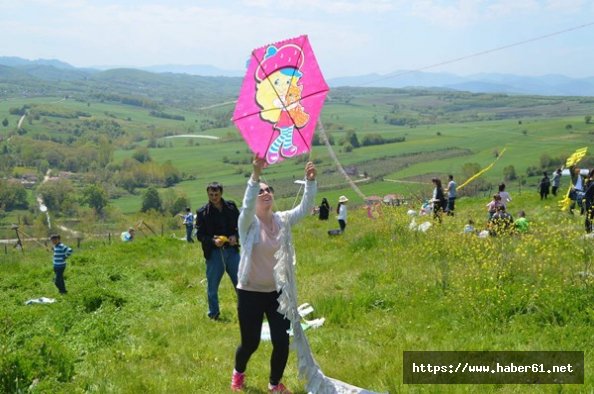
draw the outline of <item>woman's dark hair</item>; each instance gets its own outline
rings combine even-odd
[[[434,178],[433,177],[432,182],[435,183],[438,188],[442,188],[442,184],[440,179],[438,178]]]
[[[498,188],[498,192],[499,190],[500,192],[505,190],[506,185],[504,183],[500,183],[502,184],[499,184]]]
[[[344,203],[343,202],[339,202],[337,206],[336,212],[338,213],[336,214],[339,214],[340,208]]]

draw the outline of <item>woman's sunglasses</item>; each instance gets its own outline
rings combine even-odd
[[[265,193],[273,194],[274,193],[274,189],[271,187],[267,187],[264,189],[260,189],[258,195],[263,195]]]

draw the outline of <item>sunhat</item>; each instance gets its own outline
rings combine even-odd
[[[347,197],[343,195],[339,197],[338,201],[342,203],[343,202],[347,202],[349,201]]]

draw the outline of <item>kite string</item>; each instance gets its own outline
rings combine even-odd
[[[559,35],[584,28],[594,25],[594,22],[590,22],[581,25],[575,26],[562,30],[527,39],[489,49],[477,52],[467,55],[447,60],[430,65],[421,67],[411,70],[403,71],[367,82],[359,85],[362,86],[373,84],[382,81],[399,77],[403,75],[409,74],[458,62],[472,58],[503,50],[541,40]]]
[[[345,178],[353,190],[358,195],[363,199],[365,199],[365,195],[361,191],[346,172],[337,157],[330,143],[323,125],[320,118],[318,121],[318,128],[321,137],[323,141],[326,146],[331,157],[334,161],[339,171]]]

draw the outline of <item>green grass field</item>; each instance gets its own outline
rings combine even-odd
[[[327,319],[321,328],[307,331],[314,356],[326,375],[379,392],[485,392],[490,393],[545,392],[589,392],[594,386],[592,361],[594,310],[592,271],[593,243],[582,238],[583,217],[559,212],[555,200],[540,201],[535,193],[512,193],[511,213],[524,209],[532,225],[529,234],[482,239],[461,232],[468,218],[473,218],[479,230],[486,224],[485,198],[462,198],[458,203],[457,215],[432,226],[427,233],[410,232],[407,207],[383,208],[381,216],[370,221],[363,210],[350,205],[348,227],[344,236],[329,238],[325,231],[338,226],[333,218],[327,223],[310,216],[293,229],[296,248],[299,303],[309,302],[315,309],[314,316]],[[66,393],[78,392],[113,393],[227,393],[235,349],[239,339],[234,294],[227,277],[220,288],[222,320],[214,323],[207,318],[204,261],[198,244],[187,244],[166,234],[162,237],[142,234],[132,244],[85,239],[67,264],[66,278],[69,294],[61,298],[52,284],[51,254],[28,242],[24,254],[10,248],[0,262],[0,348],[0,392]],[[585,352],[585,384],[581,385],[403,385],[402,374],[403,350],[576,350]],[[266,386],[270,343],[263,342],[248,366],[248,393],[263,393]],[[295,393],[305,393],[297,376],[295,355],[292,351],[284,381]],[[57,298],[52,305],[24,305],[26,300],[43,296]],[[76,246],[76,241],[65,234],[65,243]]]
[[[313,353],[326,375],[379,392],[592,392],[592,325],[594,321],[591,240],[583,238],[583,217],[560,212],[555,200],[539,201],[536,186],[540,175],[527,177],[528,168],[543,170],[540,157],[563,158],[594,141],[594,126],[583,121],[591,109],[588,99],[423,92],[382,89],[335,89],[324,108],[321,122],[336,142],[332,149],[365,196],[398,193],[410,198],[410,205],[383,209],[380,218],[369,220],[361,199],[338,171],[325,146],[315,146],[309,158],[317,162],[319,191],[316,201],[326,196],[334,208],[340,194],[349,196],[349,225],[343,237],[329,238],[325,232],[338,226],[334,219],[323,223],[311,216],[295,228],[299,301],[310,303],[327,322],[321,329],[308,331]],[[67,270],[68,297],[58,297],[52,283],[51,256],[37,243],[26,241],[24,254],[8,244],[0,250],[0,392],[69,393],[75,392],[104,393],[227,393],[238,334],[234,292],[226,278],[221,286],[222,322],[207,320],[204,263],[199,245],[184,244],[180,218],[140,212],[144,188],[111,200],[105,220],[84,207],[75,218],[53,214],[53,223],[78,231],[81,237],[63,231],[66,243],[77,247]],[[162,197],[185,195],[194,210],[206,202],[205,186],[214,179],[226,185],[224,197],[240,203],[251,167],[251,154],[233,126],[203,128],[206,123],[229,118],[233,106],[193,111],[163,106],[164,113],[186,117],[184,121],[149,116],[149,109],[120,104],[53,97],[0,100],[0,111],[9,121],[9,127],[0,127],[1,140],[15,132],[19,116],[7,114],[10,108],[32,105],[61,114],[87,112],[93,119],[118,121],[125,133],[113,141],[116,164],[133,155],[135,148],[157,142],[148,152],[155,163],[170,161],[183,173],[183,182],[159,190]],[[584,350],[586,376],[584,385],[403,385],[402,353],[408,350]],[[410,232],[407,211],[431,195],[431,177],[453,174],[460,185],[465,179],[463,168],[467,162],[487,167],[504,148],[505,152],[481,179],[495,185],[503,180],[503,168],[513,165],[519,178],[507,185],[512,196],[511,213],[525,210],[532,226],[529,234],[483,239],[461,234],[464,224],[471,218],[484,229],[490,188],[458,201],[458,215],[424,233]],[[264,179],[276,188],[277,209],[291,208],[300,191],[295,181],[303,177],[304,158],[285,161],[266,169]],[[46,218],[34,209],[35,190],[29,190],[30,210],[5,212],[0,219],[0,238],[14,238],[13,222],[32,237],[46,237]],[[48,136],[66,138],[84,119],[44,116],[24,119],[25,138],[40,139]],[[250,363],[247,393],[264,393],[270,344],[264,342]],[[360,141],[372,133],[388,138],[406,138],[403,142],[357,148],[349,152],[338,142],[354,131]],[[144,220],[156,233],[144,226],[133,244],[119,243],[119,232]],[[296,393],[303,393],[293,353],[284,380]],[[43,296],[58,298],[52,305],[23,305],[26,300]],[[386,121],[395,115],[417,120],[410,125],[393,125]],[[183,134],[217,136],[219,140],[166,136]],[[36,167],[15,166],[12,175],[36,171]],[[92,134],[69,143],[84,145]],[[569,181],[563,177],[561,190],[566,190]]]

